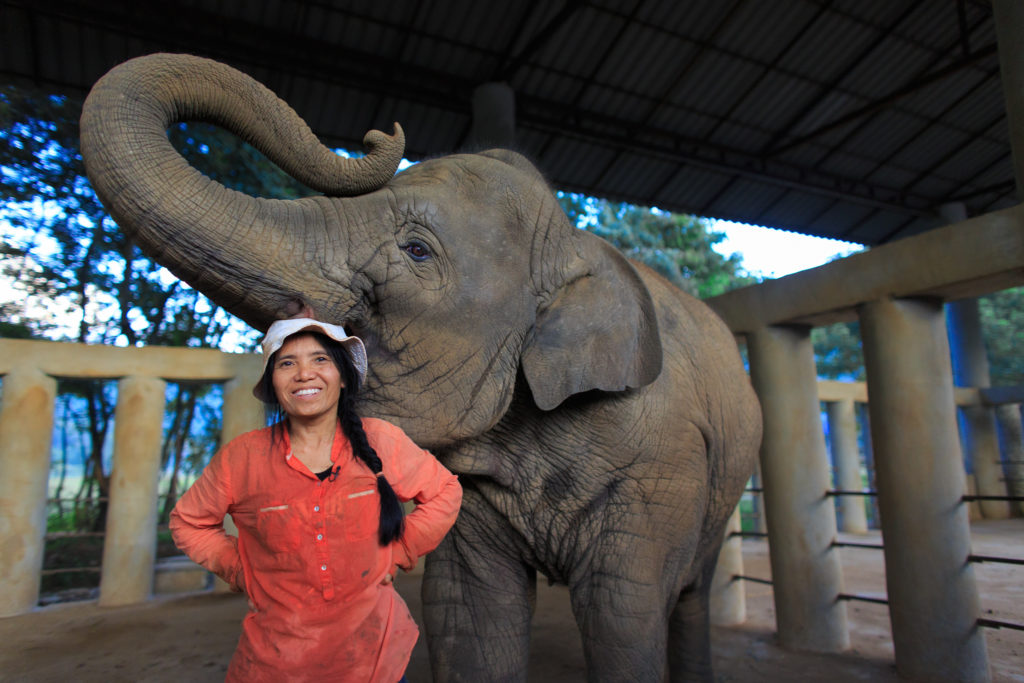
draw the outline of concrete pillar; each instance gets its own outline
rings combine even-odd
[[[866,404],[856,404],[856,409],[861,425],[862,449],[867,478],[868,488],[873,491],[877,492],[876,473],[870,425],[870,407]],[[869,512],[869,528],[872,524],[877,529],[879,518],[876,495],[866,497],[866,506]]]
[[[742,537],[733,533],[742,531],[741,514],[738,505],[729,520],[713,578],[710,595],[710,621],[713,625],[730,626],[741,624],[746,621],[745,598],[744,582],[733,577],[743,575]]]
[[[242,376],[233,379],[225,383],[223,387],[223,410],[221,440],[223,444],[246,432],[262,428],[266,425],[264,407],[262,403],[252,395],[252,389],[259,378]]]
[[[1017,0],[992,0],[992,5],[1000,65],[1000,72],[1007,112],[1010,143],[1017,184],[1018,199],[1024,198],[1024,45],[1019,37],[1024,34],[1024,4]]]
[[[104,546],[99,602],[100,606],[116,606],[144,602],[151,596],[155,561],[158,502],[158,486],[165,405],[166,383],[160,379],[136,376],[122,379],[118,384],[118,399],[115,413],[114,456],[110,487],[110,499]]]
[[[835,478],[837,488],[844,491],[860,491],[865,489],[861,474],[859,451],[857,443],[857,428],[855,404],[851,398],[826,404],[829,428],[830,446],[836,474]],[[838,498],[842,532],[862,534],[867,532],[867,518],[865,508],[865,497],[844,495]]]
[[[989,681],[989,672],[984,633],[976,624],[980,611],[973,569],[967,560],[971,548],[966,505],[962,502],[965,480],[957,431],[949,350],[941,302],[928,300],[883,300],[863,305],[859,313],[870,399],[870,410],[890,612],[898,674],[912,680]]]
[[[469,146],[479,149],[495,147],[511,147],[515,140],[515,91],[505,82],[493,82],[480,85],[474,91],[472,97],[472,123],[469,138]]]
[[[834,504],[827,494],[830,475],[820,415],[813,351],[808,328],[769,327],[747,335],[752,379],[763,409],[764,435],[760,454],[779,640],[783,646],[797,649],[828,652],[841,651],[849,646],[846,605],[837,598],[842,591],[839,551],[832,546],[836,533]]]
[[[962,406],[963,442],[967,451],[968,471],[974,475],[976,492],[982,496],[1007,496],[1001,464],[995,414],[992,407],[983,405]],[[990,386],[989,367],[981,330],[981,322],[977,299],[967,299],[947,304],[949,334],[955,383],[960,386],[981,388]],[[981,500],[978,505],[984,518],[1001,519],[1010,517],[1010,505],[1005,501]]]
[[[221,441],[223,445],[243,433],[264,427],[266,422],[264,405],[252,395],[252,388],[259,378],[242,376],[229,380],[223,387],[223,411]],[[226,533],[238,537],[237,529],[230,515],[225,515],[224,526]],[[214,592],[230,592],[230,586],[218,577],[214,578]]]
[[[764,534],[767,534],[767,526],[763,492],[755,492],[751,493],[752,510],[754,525],[754,531]],[[760,470],[760,463],[758,463],[751,478],[751,488],[758,489],[763,489],[763,480]]]
[[[1007,487],[1011,496],[1024,497],[1024,441],[1021,408],[1020,404],[1006,404],[998,406],[995,410],[1002,442],[1002,451],[1005,464],[1004,471],[1006,475]],[[1024,515],[1024,501],[1017,501],[1015,505],[1019,514]]]
[[[48,479],[56,386],[56,381],[32,367],[16,370],[4,376],[2,401],[0,405],[0,555],[0,618],[32,611],[38,602],[47,518]]]

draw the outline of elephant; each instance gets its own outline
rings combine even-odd
[[[152,54],[122,63],[100,78],[87,97],[81,120],[82,153],[91,184],[116,221],[150,257],[258,330],[302,308],[363,338],[370,366],[360,406],[363,415],[391,420],[459,476],[465,497],[456,525],[426,561],[422,589],[426,640],[436,681],[525,681],[537,574],[568,587],[590,681],[711,680],[709,588],[726,524],[752,471],[761,437],[761,411],[730,330],[702,303],[569,221],[541,172],[523,155],[503,148],[452,154],[420,162],[395,175],[404,147],[403,129],[366,134],[366,157],[344,160],[322,145],[298,114],[260,83],[224,64],[191,55]],[[185,119],[218,124],[249,142],[318,195],[290,200],[255,198],[226,188],[190,166],[167,141],[166,128]]]

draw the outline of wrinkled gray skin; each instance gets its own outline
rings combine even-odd
[[[457,525],[428,560],[423,588],[426,630],[436,680],[473,682],[525,680],[529,629],[537,573],[569,586],[591,681],[650,681],[710,679],[708,590],[724,527],[752,469],[760,437],[760,411],[729,331],[706,307],[642,266],[629,263],[604,241],[572,227],[538,172],[523,157],[503,149],[425,161],[392,178],[404,145],[400,127],[393,138],[374,131],[365,139],[371,154],[355,162],[336,158],[320,145],[295,113],[261,86],[222,64],[180,55],[152,55],[120,65],[95,85],[82,114],[82,148],[90,180],[116,219],[152,257],[257,329],[308,306],[323,319],[344,325],[367,342],[370,370],[362,412],[395,422],[460,476],[466,494]],[[182,119],[211,121],[239,134],[304,183],[331,196],[289,201],[255,199],[224,188],[189,167],[167,142],[165,128]]]

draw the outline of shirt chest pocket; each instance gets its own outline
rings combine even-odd
[[[301,521],[297,510],[287,503],[277,504],[270,503],[257,509],[256,521],[257,535],[261,543],[268,549],[275,552],[289,552],[298,550],[300,541],[301,527]]]
[[[335,513],[332,520],[341,527],[342,536],[348,541],[355,541],[362,540],[377,534],[379,526],[380,506],[380,498],[374,481],[364,486],[360,486],[342,493],[335,498]]]

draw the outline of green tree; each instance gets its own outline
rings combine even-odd
[[[0,335],[36,337],[92,343],[218,347],[229,337],[242,339],[242,349],[255,346],[255,332],[145,256],[109,216],[88,184],[79,149],[80,102],[64,96],[6,86],[0,87],[0,187],[3,193],[0,208],[0,271],[22,295],[21,300],[0,302]],[[219,128],[205,124],[178,124],[169,131],[169,139],[196,168],[231,188],[257,196],[288,198],[313,194],[263,158],[254,148]],[[82,489],[78,495],[97,495],[104,502],[109,492],[109,464],[104,461],[115,397],[111,387],[94,382],[68,381],[61,384],[66,422],[77,427],[81,438],[67,440],[81,447]],[[163,463],[172,474],[166,511],[174,504],[178,473],[189,473],[202,451],[208,455],[217,444],[207,421],[193,419],[206,406],[210,386],[184,385],[169,390],[169,408],[176,417],[169,422]],[[66,450],[58,458],[61,486],[71,461]],[[105,501],[92,523],[102,529]]]
[[[758,281],[743,271],[741,257],[737,254],[725,257],[712,248],[726,238],[724,234],[711,230],[709,221],[689,215],[670,213],[654,209],[566,193],[558,193],[558,199],[563,209],[575,225],[605,239],[627,257],[642,262],[663,275],[680,288],[700,298],[708,298]]]
[[[1021,345],[1024,340],[1024,287],[1017,287],[981,297],[979,301],[983,335],[985,340],[989,361],[992,386],[1009,386],[1024,385],[1024,356],[1021,352]]]
[[[858,322],[839,322],[828,326],[815,328],[811,331],[811,340],[815,355],[817,372],[820,378],[849,381],[864,381],[866,377]]]

